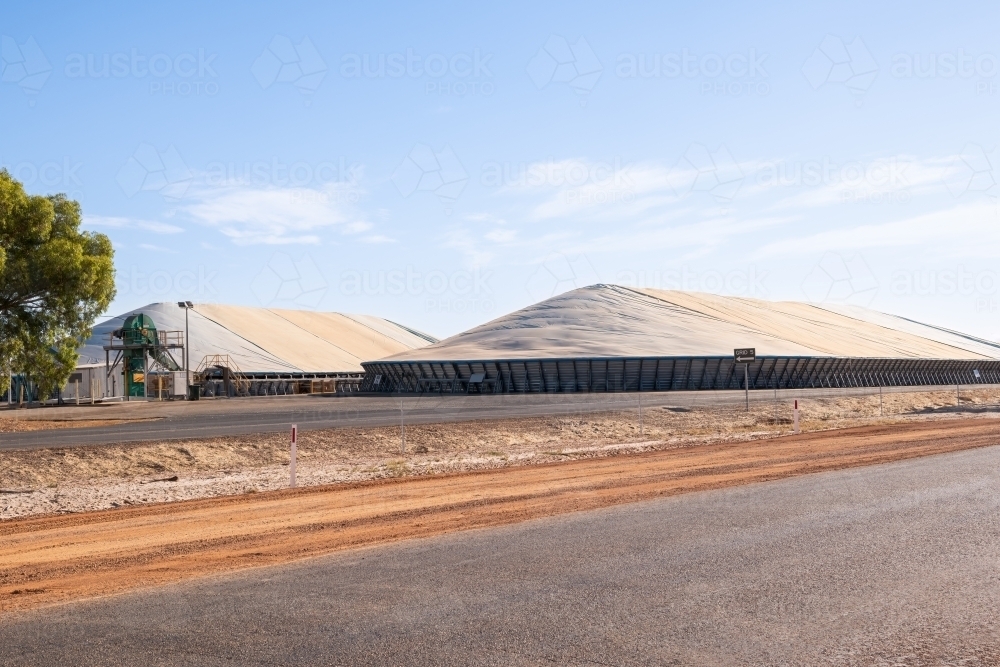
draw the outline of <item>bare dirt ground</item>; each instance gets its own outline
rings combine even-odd
[[[559,416],[406,426],[404,453],[400,427],[333,429],[301,432],[298,448],[298,485],[309,486],[527,465],[726,442],[742,442],[776,437],[791,432],[791,406],[786,402],[772,404],[755,401],[749,414],[739,407],[717,408],[656,407],[643,410],[641,426],[638,410]],[[288,487],[289,437],[283,433],[192,440],[2,452],[0,456],[0,520],[36,515],[99,510],[126,506],[276,490]],[[1000,389],[965,390],[958,406],[955,391],[884,394],[881,417],[878,395],[800,400],[802,431],[810,432],[875,424],[902,424],[926,420],[1000,416]]]
[[[281,563],[344,549],[473,528],[501,525],[543,516],[583,510],[663,496],[1000,444],[1000,420],[967,418],[942,421],[930,420],[822,431],[758,441],[678,446],[640,453],[509,468],[377,480],[58,516],[25,518],[0,522],[0,613],[248,567]]]

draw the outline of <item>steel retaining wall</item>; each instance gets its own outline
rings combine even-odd
[[[473,361],[380,361],[363,363],[365,374],[359,390],[363,393],[552,393],[744,389],[744,365],[735,363],[732,356],[720,357],[618,357]],[[966,360],[807,357],[760,357],[748,367],[750,389],[774,389],[981,384],[1000,383],[1000,360]],[[475,374],[483,374],[483,382],[469,382]]]

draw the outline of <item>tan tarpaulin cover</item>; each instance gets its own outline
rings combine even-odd
[[[629,288],[612,285],[595,285],[556,296],[430,346],[393,355],[388,360],[482,360],[508,358],[655,356],[727,356],[737,347],[755,347],[760,356],[820,356],[959,359],[1000,358],[1000,345],[864,309],[844,310],[797,302],[773,302],[700,293]]]
[[[198,304],[189,312],[190,364],[195,369],[206,355],[228,355],[243,372],[361,372],[360,362],[426,345],[436,339],[375,316],[206,304]],[[120,327],[128,315],[141,312],[150,316],[159,330],[184,331],[184,310],[173,303],[154,303],[108,320],[96,326],[91,337],[81,349],[80,363],[105,363],[103,348],[112,330]],[[184,363],[176,350],[178,365]]]

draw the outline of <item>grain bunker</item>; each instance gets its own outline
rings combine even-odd
[[[600,284],[567,292],[425,347],[406,350],[362,364],[365,370],[361,391],[381,393],[480,393],[601,392],[742,389],[747,376],[750,389],[977,384],[1000,382],[1000,345],[954,331],[855,306],[768,301],[700,293],[631,288]],[[733,358],[735,348],[756,348],[756,358],[746,369]]]

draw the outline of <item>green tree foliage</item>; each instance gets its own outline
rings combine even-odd
[[[107,236],[80,230],[81,212],[79,204],[63,195],[39,196],[26,194],[22,185],[5,170],[0,170],[0,369],[0,393],[6,389],[7,371],[26,372],[44,396],[64,385],[77,362],[77,348],[90,334],[94,321],[109,305],[115,294],[113,248]]]

